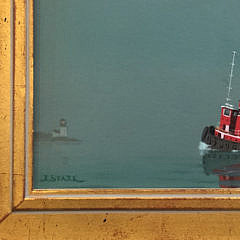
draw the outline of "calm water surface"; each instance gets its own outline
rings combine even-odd
[[[80,143],[72,142],[39,141],[35,138],[34,149],[34,188],[77,187],[123,187],[210,188],[219,186],[219,177],[206,169],[198,150],[201,131],[207,125],[217,125],[220,105],[224,103],[232,51],[240,49],[240,0],[203,0],[199,1],[185,0],[180,1],[174,0],[124,0],[120,1],[100,0],[50,0],[35,1],[35,51],[34,55],[35,105],[34,122],[35,132],[51,133],[58,125],[59,119],[64,118],[68,121],[68,136],[79,139]],[[239,54],[236,58],[236,68],[234,72],[232,98],[237,104],[240,86],[240,59]]]

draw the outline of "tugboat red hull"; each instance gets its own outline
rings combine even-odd
[[[228,140],[222,139],[218,136],[215,135],[215,127],[213,126],[208,126],[203,129],[201,137],[201,141],[210,146],[211,149],[215,149],[221,151],[229,152],[235,150],[240,150],[240,143],[233,142]]]

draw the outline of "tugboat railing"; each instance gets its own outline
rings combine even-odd
[[[240,130],[234,130],[234,133],[239,136],[240,134]]]
[[[240,130],[229,129],[229,131],[226,131],[218,127],[216,127],[216,130],[220,131],[227,134],[231,134],[235,136],[240,136]]]

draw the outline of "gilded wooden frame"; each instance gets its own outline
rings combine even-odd
[[[238,217],[240,217],[240,189],[70,189],[33,190],[32,185],[32,158],[33,96],[33,0],[0,0],[0,129],[1,133],[0,138],[0,240],[13,239],[239,239],[240,231]]]

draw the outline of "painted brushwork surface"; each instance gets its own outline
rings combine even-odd
[[[120,1],[100,0],[50,0],[34,0],[34,7],[34,174],[34,188],[202,188],[239,187],[238,179],[240,175],[240,153],[208,150],[204,144],[200,143],[202,131],[205,126],[218,126],[220,118],[220,106],[225,103],[233,50],[240,50],[240,2],[236,0],[193,1],[189,0],[124,0]],[[233,103],[238,104],[240,86],[240,55],[236,54],[231,96]]]

